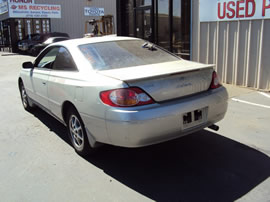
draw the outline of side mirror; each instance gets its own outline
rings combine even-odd
[[[26,69],[33,69],[34,67],[33,63],[31,62],[24,62],[22,65],[23,68]]]

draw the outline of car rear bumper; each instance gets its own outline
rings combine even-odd
[[[211,125],[221,120],[224,116],[227,110],[228,93],[224,87],[220,87],[220,88],[189,97],[168,102],[126,109],[112,108],[106,111],[106,126],[109,139],[111,144],[126,147],[140,147],[167,141],[173,139],[195,132]],[[198,109],[206,109],[206,118],[202,123],[193,126],[187,129],[184,129],[183,119],[183,115],[188,112],[191,112]]]

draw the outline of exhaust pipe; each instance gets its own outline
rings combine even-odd
[[[210,126],[207,128],[213,129],[211,130],[218,131],[219,130],[219,126],[218,126],[214,124]]]

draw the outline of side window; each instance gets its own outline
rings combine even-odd
[[[77,69],[73,61],[72,57],[69,52],[65,48],[61,47],[53,65],[53,70],[57,70],[72,71],[77,71]]]
[[[51,69],[54,62],[59,51],[59,47],[55,47],[51,49],[46,53],[43,56],[35,66],[38,68],[46,68]]]

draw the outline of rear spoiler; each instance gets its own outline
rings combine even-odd
[[[165,63],[139,66],[124,68],[108,70],[98,71],[96,72],[98,73],[105,76],[126,82],[148,79],[149,78],[153,78],[165,76],[169,76],[174,75],[200,71],[206,69],[214,69],[215,64],[204,64],[181,60],[182,61]]]

